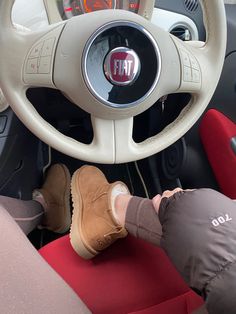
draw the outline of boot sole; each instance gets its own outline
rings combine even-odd
[[[77,183],[77,178],[85,166],[83,166],[74,173],[72,177],[71,184],[71,190],[73,207],[72,218],[72,222],[70,232],[70,241],[73,248],[75,250],[78,255],[85,259],[90,259],[96,256],[99,252],[96,251],[88,245],[84,239],[82,231],[82,222],[83,204],[81,194],[78,188]]]

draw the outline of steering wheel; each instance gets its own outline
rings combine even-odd
[[[195,42],[184,43],[139,15],[124,10],[105,10],[83,15],[49,26],[43,30],[26,33],[16,30],[11,21],[11,11],[14,0],[0,0],[0,85],[12,109],[24,124],[38,137],[52,147],[75,158],[98,163],[121,163],[141,159],[161,151],[182,137],[194,124],[206,108],[216,88],[222,70],[226,47],[226,18],[223,0],[201,0],[207,34],[206,43]],[[91,114],[94,137],[91,144],[86,145],[62,134],[42,118],[26,97],[26,90],[31,87],[46,87],[58,89],[75,104]],[[132,136],[133,128],[133,118],[149,108],[164,95],[183,92],[192,94],[191,100],[175,121],[158,134],[140,143],[135,143]]]

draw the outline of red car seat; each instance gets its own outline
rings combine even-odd
[[[79,257],[73,250],[70,244],[69,237],[65,236],[47,245],[39,251],[44,258],[61,276],[74,290],[90,309],[95,314],[121,314],[125,313],[148,314],[156,313],[161,314],[187,314],[200,307],[203,303],[202,299],[193,292],[188,287],[174,268],[167,257],[162,250],[143,241],[129,236],[125,239],[117,241],[114,245],[92,260],[86,261]]]
[[[217,110],[211,109],[204,116],[200,126],[200,134],[203,145],[212,168],[222,193],[233,199],[236,199],[236,130],[236,124],[231,120],[223,114]]]

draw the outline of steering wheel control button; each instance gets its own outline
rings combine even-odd
[[[52,55],[55,41],[55,38],[52,38],[45,40],[45,43],[44,41],[42,52],[41,57],[50,56]]]
[[[52,76],[54,56],[55,53],[57,40],[58,40],[65,25],[60,25],[55,28],[37,40],[31,48],[29,48],[29,52],[26,57],[24,66],[23,79],[25,83],[31,86],[35,86],[54,87],[53,79]]]
[[[188,51],[183,47],[182,46],[179,50],[182,64],[182,88],[186,88],[188,90],[196,90],[200,89],[201,85],[201,72],[199,64],[196,58]]]
[[[121,21],[106,24],[91,36],[85,47],[83,55],[83,74],[86,85],[92,94],[100,101],[107,106],[115,108],[127,108],[139,105],[143,101],[151,94],[159,79],[161,68],[161,58],[159,49],[155,41],[149,32],[139,25],[133,22]]]
[[[29,58],[35,58],[39,57],[43,46],[43,42],[39,42],[41,43],[36,44],[32,49],[30,53]]]
[[[190,57],[191,67],[196,70],[199,70],[199,66],[197,61],[196,58],[195,58],[191,56]]]
[[[51,63],[51,57],[49,56],[47,57],[41,57],[40,59],[39,72],[38,70],[39,74],[46,74],[50,73]]]
[[[107,56],[104,63],[104,71],[107,78],[113,85],[122,86],[131,85],[137,78],[140,72],[141,65],[140,60],[138,56],[135,51],[124,47],[119,47],[121,48],[116,48],[110,51]]]
[[[184,52],[186,51],[181,50],[180,52],[181,52],[182,61],[184,66],[186,66],[191,67],[190,58],[188,54],[189,53]]]
[[[184,76],[183,78],[185,82],[192,82],[192,71],[190,67],[184,66]]]
[[[192,72],[192,76],[194,84],[195,83],[200,83],[201,78],[200,71],[193,69]]]
[[[26,73],[29,74],[37,74],[38,72],[38,58],[32,58],[34,59],[29,59],[27,62],[26,69]]]

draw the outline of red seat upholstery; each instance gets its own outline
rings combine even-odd
[[[74,290],[90,309],[94,314],[119,314],[126,313],[149,314],[153,313],[166,314],[174,314],[190,313],[195,309],[201,306],[202,300],[188,288],[174,268],[162,250],[135,238],[131,237],[118,241],[107,250],[92,260],[86,261],[80,258],[73,250],[70,244],[68,236],[65,236],[47,245],[40,250],[41,254],[47,261],[64,279]]]
[[[233,150],[231,146],[231,142],[232,138],[236,137],[236,124],[219,111],[212,109],[205,114],[201,123],[200,130],[200,134],[207,156],[212,168],[222,193],[233,199],[236,199],[236,178],[235,174],[236,170],[236,155]]]

